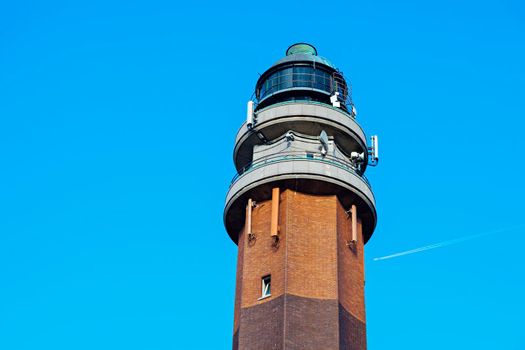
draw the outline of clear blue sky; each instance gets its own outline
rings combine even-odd
[[[284,2],[60,1],[2,1],[0,14],[0,349],[231,349],[236,251],[222,225],[223,200],[234,171],[232,159],[233,138],[245,115],[245,107],[259,75],[295,41],[308,41],[338,66],[352,82],[359,120],[367,132],[380,134],[382,162],[366,174],[372,182],[378,204],[379,224],[367,248],[366,293],[369,349],[525,349],[524,228],[418,254],[376,262],[375,257],[457,237],[524,224],[525,8],[522,1],[400,1]]]

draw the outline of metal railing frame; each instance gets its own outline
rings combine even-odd
[[[236,174],[231,181],[230,187],[246,174],[252,171],[270,164],[287,161],[311,161],[325,163],[332,165],[356,175],[361,178],[371,190],[371,186],[365,175],[363,174],[351,163],[340,158],[328,155],[323,156],[319,153],[313,153],[302,151],[300,152],[291,152],[275,154],[257,160],[242,168],[241,171]]]

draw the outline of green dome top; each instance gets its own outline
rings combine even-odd
[[[286,51],[286,56],[274,63],[273,67],[281,64],[293,62],[314,62],[319,63],[334,69],[335,70],[337,69],[329,60],[323,57],[318,55],[316,48],[312,45],[307,43],[297,43],[290,46]]]
[[[288,48],[286,52],[286,56],[289,56],[295,54],[308,54],[312,55],[317,56],[317,52],[316,48],[312,45],[305,43],[297,43],[292,45]]]

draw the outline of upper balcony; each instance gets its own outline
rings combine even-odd
[[[290,101],[272,105],[257,111],[256,120],[252,128],[248,128],[245,121],[237,133],[233,157],[235,166],[238,172],[253,161],[253,147],[262,144],[280,137],[289,130],[293,130],[299,133],[310,135],[319,135],[323,129],[335,140],[339,148],[346,156],[350,156],[351,152],[367,152],[367,146],[365,133],[352,115],[342,110],[323,103],[308,101]],[[362,168],[363,172],[366,168],[366,161]]]

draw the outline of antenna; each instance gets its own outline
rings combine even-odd
[[[247,122],[247,128],[250,129],[253,127],[254,121],[254,110],[253,105],[254,107],[254,102],[250,100],[247,104],[247,119],[246,124]]]
[[[339,99],[339,92],[335,91],[334,94],[330,96],[330,102],[331,102],[333,107],[341,108],[340,107],[341,105]]]
[[[371,135],[371,147],[368,147],[368,155],[370,156],[370,160],[369,165],[373,166],[377,165],[379,160],[378,145],[378,137],[377,135],[373,135],[372,137]]]

